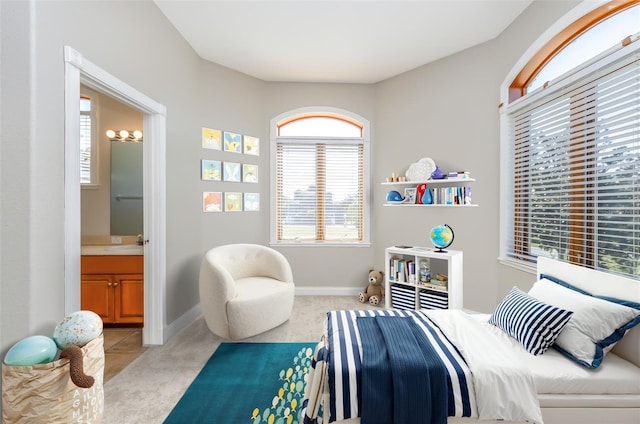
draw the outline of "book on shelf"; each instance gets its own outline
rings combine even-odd
[[[410,259],[406,259],[394,257],[390,259],[389,268],[389,281],[392,282],[415,283],[416,279],[416,275],[415,262]]]
[[[428,188],[432,194],[432,204],[437,205],[471,205],[471,187],[467,186],[462,187],[440,187]]]

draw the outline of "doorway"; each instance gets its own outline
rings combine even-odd
[[[65,71],[65,314],[80,310],[80,256],[81,252],[80,203],[80,142],[79,138],[80,118],[79,100],[81,84],[121,102],[143,114],[143,131],[145,139],[143,153],[144,267],[144,310],[145,324],[142,331],[142,341],[144,345],[160,345],[164,343],[165,310],[165,269],[166,243],[165,178],[166,108],[103,70],[83,57],[80,53],[66,45],[64,49]]]

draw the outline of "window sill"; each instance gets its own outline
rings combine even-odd
[[[514,260],[501,257],[498,257],[498,261],[503,265],[525,272],[536,275],[537,271],[536,266],[534,265],[525,264],[524,262]]]
[[[367,242],[344,242],[330,241],[326,242],[320,241],[285,241],[275,242],[271,241],[269,246],[288,247],[337,247],[352,248],[371,247],[371,243]]]

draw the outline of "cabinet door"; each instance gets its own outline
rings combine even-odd
[[[104,323],[113,323],[115,320],[115,314],[113,294],[113,285],[112,276],[106,275],[82,275],[81,282],[81,309],[93,311],[101,317]]]
[[[115,296],[115,316],[116,322],[123,323],[142,323],[144,314],[144,283],[142,274],[132,274],[130,275],[120,275],[114,276]]]

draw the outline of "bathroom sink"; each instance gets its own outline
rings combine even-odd
[[[117,245],[113,246],[110,246],[105,248],[106,251],[132,251],[141,250],[143,246],[135,245]]]

